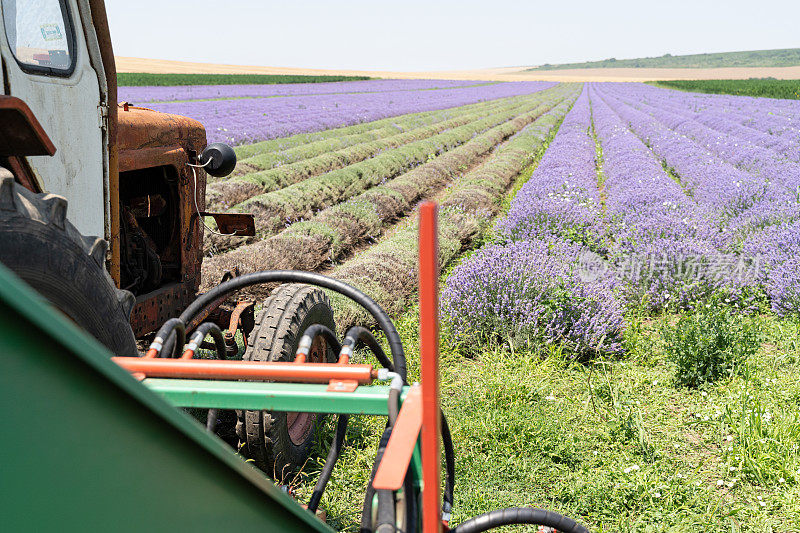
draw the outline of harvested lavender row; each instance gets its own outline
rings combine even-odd
[[[278,190],[317,175],[363,161],[379,153],[431,137],[447,130],[479,120],[487,115],[500,109],[515,109],[521,106],[521,101],[511,99],[500,104],[490,104],[458,114],[454,117],[435,121],[431,124],[407,131],[398,132],[394,135],[362,143],[268,170],[254,172],[240,176],[234,176],[227,180],[211,184],[207,190],[206,200],[211,209],[227,209],[252,197]],[[256,156],[245,161],[253,162],[261,156]]]
[[[442,110],[404,115],[374,122],[382,126],[354,135],[344,136],[328,139],[319,146],[315,146],[306,144],[278,152],[260,153],[253,155],[240,161],[241,165],[250,171],[259,171],[269,169],[283,164],[290,163],[318,155],[322,155],[333,149],[332,142],[340,143],[344,147],[359,143],[354,142],[367,135],[371,136],[373,140],[454,119],[462,115],[480,112],[489,112],[494,109],[513,103],[513,101],[524,97],[511,97],[473,104]],[[383,135],[384,130],[388,133]]]
[[[368,160],[303,181],[282,189],[252,198],[234,208],[241,211],[255,213],[257,220],[257,226],[262,234],[269,234],[284,226],[286,222],[309,216],[313,211],[327,206],[359,193],[428,159],[464,143],[477,134],[512,118],[520,113],[520,107],[531,107],[552,97],[551,92],[531,100],[527,100],[507,111],[499,112],[435,136],[408,144],[399,149],[386,152]]]
[[[205,125],[209,142],[226,142],[234,145],[257,142],[261,140],[361,123],[403,114],[454,107],[481,101],[534,93],[555,85],[551,82],[508,82],[493,85],[425,91],[300,96],[291,98],[270,98],[163,103],[149,105],[155,110],[194,118]]]
[[[272,153],[278,164],[292,162],[292,150],[300,149],[308,157],[322,154],[329,145],[331,150],[357,143],[347,139],[384,128],[401,126],[405,130],[415,127],[419,127],[457,116],[459,114],[491,104],[498,104],[515,97],[509,97],[450,108],[401,115],[364,123],[311,133],[301,134],[249,144],[236,146],[235,150],[240,162],[245,162],[254,157]]]
[[[137,104],[143,103],[211,99],[247,98],[317,95],[348,93],[390,92],[447,89],[470,86],[491,84],[489,82],[462,80],[405,80],[378,79],[370,80],[312,83],[280,84],[205,85],[159,86],[121,86],[118,90],[118,101],[126,101]]]
[[[206,258],[203,264],[203,279],[214,284],[225,271],[236,265],[244,272],[268,269],[287,269],[316,270],[327,260],[334,260],[367,238],[376,238],[382,233],[384,226],[408,212],[416,202],[443,188],[463,169],[470,166],[504,140],[552,108],[558,101],[544,103],[528,113],[497,126],[431,161],[343,203],[321,211],[311,219],[293,224],[284,231],[268,239],[245,245],[226,253]]]
[[[590,134],[591,120],[588,94],[585,88],[562,123],[555,138],[549,145],[531,178],[520,190],[515,197],[506,216],[497,223],[496,230],[500,236],[511,241],[556,237],[587,245],[595,251],[604,247],[605,225],[601,220],[602,214],[596,167],[596,149],[594,141]]]
[[[616,261],[631,265],[623,274],[628,285],[629,297],[654,309],[687,305],[712,290],[719,288],[731,280],[714,278],[704,267],[697,273],[686,270],[686,262],[701,262],[718,255],[713,243],[714,231],[705,221],[706,216],[694,202],[685,195],[681,186],[667,174],[652,153],[620,120],[610,107],[597,96],[595,87],[591,87],[594,126],[603,154],[607,213],[613,223],[616,245],[614,252]]]
[[[487,229],[493,216],[499,209],[502,195],[521,172],[535,161],[549,133],[561,120],[577,94],[572,96],[516,135],[496,151],[486,163],[457,179],[449,189],[439,211],[439,251],[440,265],[445,266],[459,254],[465,245],[473,241]],[[409,224],[334,271],[331,275],[364,291],[390,312],[397,312],[405,307],[416,290],[417,278],[417,241],[418,225],[414,219]],[[371,322],[362,309],[339,297],[332,295],[338,325],[344,328],[355,323]]]

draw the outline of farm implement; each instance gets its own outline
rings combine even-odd
[[[4,434],[4,522],[11,530],[106,529],[137,531],[179,527],[184,530],[215,530],[256,527],[272,531],[331,531],[316,515],[323,492],[344,445],[349,416],[378,416],[387,418],[363,504],[362,531],[447,531],[456,486],[453,447],[446,421],[438,405],[438,365],[436,206],[430,202],[420,207],[420,383],[407,384],[404,345],[387,314],[365,294],[332,278],[300,271],[266,271],[241,276],[223,283],[194,301],[178,318],[167,320],[143,357],[114,357],[1,266],[0,311],[4,326],[0,341],[5,364],[0,383],[7,416],[3,427],[25,438]],[[374,319],[390,350],[387,356],[370,328],[352,327],[340,342],[332,329],[321,323],[305,324],[292,361],[228,360],[220,329],[208,321],[187,332],[194,316],[223,296],[260,283],[300,283],[336,292],[361,304]],[[319,414],[339,415],[326,461],[307,505],[299,504],[212,433],[227,410],[237,410],[240,425],[250,411],[287,420],[288,438],[303,437],[302,428],[292,432],[293,424]],[[509,524],[537,524],[541,531],[588,532],[571,519],[549,511],[522,507],[490,512],[459,524],[453,532],[478,532]],[[195,355],[207,335],[212,338],[216,359],[200,359]],[[354,350],[363,345],[381,365],[354,362]],[[206,428],[177,408],[208,409]],[[444,493],[440,493],[440,443],[444,444]],[[336,361],[323,363],[320,350],[335,351]]]

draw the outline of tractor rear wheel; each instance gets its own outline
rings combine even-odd
[[[138,356],[136,343],[129,319],[135,300],[132,294],[115,287],[105,267],[107,242],[97,237],[85,237],[66,219],[67,203],[63,197],[52,194],[36,194],[18,184],[7,170],[0,168],[0,262],[46,298],[61,312],[107,347],[115,355]]]
[[[275,289],[265,302],[262,311],[256,316],[254,328],[248,340],[248,348],[242,359],[253,361],[293,361],[302,334],[311,324],[322,324],[335,331],[332,309],[325,293],[319,289],[302,284],[284,284]],[[237,425],[237,432],[243,445],[242,450],[261,470],[279,480],[302,467],[309,455],[316,430],[324,421],[324,417],[313,413],[301,413],[254,411],[241,411]],[[323,339],[318,337],[314,342],[307,358],[308,362],[335,362],[336,355]]]

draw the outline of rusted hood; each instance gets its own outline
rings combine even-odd
[[[206,136],[204,126],[196,120],[181,116],[163,113],[145,108],[122,104],[118,107],[118,126],[117,143],[119,151],[119,168],[120,172],[167,164],[175,161],[177,153],[182,153],[180,159],[185,159],[189,151],[201,152],[206,145]]]

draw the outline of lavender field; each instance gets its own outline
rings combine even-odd
[[[766,304],[777,315],[797,315],[800,311],[800,282],[797,259],[800,248],[800,107],[797,102],[681,93],[635,84],[586,84],[531,178],[512,201],[509,211],[496,225],[497,241],[460,266],[449,279],[443,298],[455,331],[465,335],[531,336],[547,342],[569,342],[577,355],[617,352],[625,329],[624,309],[645,309],[649,314],[693,308],[717,293],[746,313]]]
[[[492,242],[454,270],[443,291],[444,317],[455,335],[466,339],[506,339],[561,344],[577,357],[625,353],[626,318],[632,311],[654,315],[692,309],[711,298],[722,298],[745,314],[766,310],[780,317],[800,314],[800,206],[800,101],[686,93],[639,84],[480,83],[467,81],[369,80],[354,82],[253,86],[130,87],[130,95],[145,100],[187,99],[150,105],[158,109],[193,116],[206,124],[210,140],[259,140],[238,146],[239,164],[231,177],[208,184],[205,201],[209,209],[255,213],[258,237],[246,239],[207,234],[205,271],[208,283],[235,265],[250,270],[278,267],[317,269],[376,239],[411,213],[419,201],[435,196],[461,216],[473,209],[481,216],[460,228],[469,234],[455,242],[454,256],[488,230]],[[513,145],[526,154],[503,171],[503,179],[477,178]],[[503,210],[498,203],[509,186],[527,170],[534,172]],[[462,182],[477,187],[472,197],[457,194],[458,202],[448,200]],[[398,302],[393,287],[375,287]]]
[[[490,506],[532,503],[581,518],[594,531],[795,532],[800,521],[800,391],[796,377],[800,369],[800,109],[797,101],[686,93],[635,83],[495,83],[370,80],[308,87],[212,87],[141,89],[137,100],[180,99],[144,105],[196,117],[206,125],[211,140],[235,141],[240,163],[230,177],[208,181],[204,206],[210,210],[254,213],[258,236],[247,238],[205,233],[202,288],[211,288],[230,270],[298,269],[323,272],[367,292],[397,320],[414,362],[417,337],[417,205],[431,198],[439,203],[439,256],[444,275],[441,288],[443,406],[453,423],[459,471],[503,470],[503,478],[471,487],[456,509],[455,523]],[[358,530],[353,485],[335,479],[329,514],[339,529]],[[360,309],[331,293],[337,329],[371,321]],[[362,472],[375,443],[368,439],[345,450],[342,463]],[[383,428],[366,429],[376,440]]]
[[[404,114],[452,108],[472,103],[532,93],[554,85],[550,82],[514,82],[500,83],[465,81],[415,80],[367,80],[353,82],[271,85],[186,86],[172,87],[121,87],[119,97],[121,101],[126,101],[164,112],[187,116],[200,121],[205,125],[209,142],[224,142],[237,145],[363,123]]]

